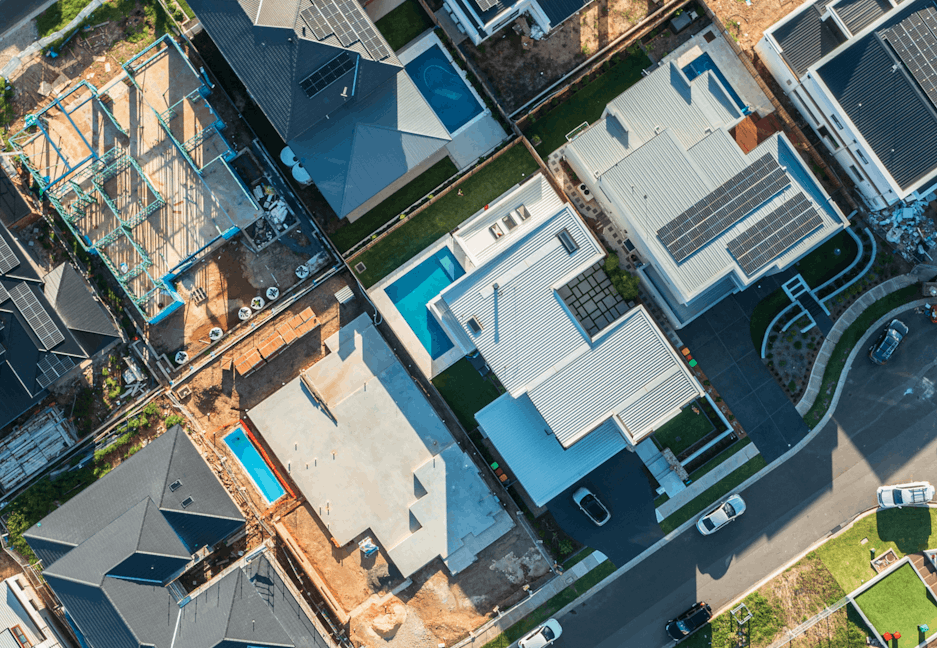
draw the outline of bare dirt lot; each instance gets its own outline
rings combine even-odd
[[[707,4],[725,26],[730,36],[738,42],[743,51],[753,57],[753,47],[761,38],[765,30],[799,6],[800,2],[793,0],[762,0],[748,5],[742,0],[708,0]]]
[[[510,25],[475,48],[468,40],[459,46],[478,66],[493,85],[501,103],[509,113],[515,110],[597,51],[630,29],[660,5],[647,0],[597,0],[569,19],[542,40],[536,41],[516,34]]]

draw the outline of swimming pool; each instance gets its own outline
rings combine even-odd
[[[384,290],[387,295],[433,359],[437,359],[453,347],[453,343],[434,317],[427,307],[427,303],[466,272],[463,269],[447,246],[413,268],[405,275]]]
[[[437,44],[433,44],[427,50],[405,65],[405,69],[419,90],[450,133],[454,133],[473,118],[482,112],[482,107],[462,78]]]
[[[743,115],[747,115],[752,111],[740,97],[707,52],[698,57],[685,66],[682,69],[687,78],[691,81],[701,75],[704,71],[709,70],[718,78],[734,102],[739,108]]]
[[[261,455],[247,436],[240,424],[235,430],[224,437],[224,442],[236,457],[250,477],[257,488],[262,494],[269,504],[271,504],[287,493]]]

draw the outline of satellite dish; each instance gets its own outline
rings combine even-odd
[[[288,167],[292,167],[299,163],[299,159],[288,145],[282,149],[280,155],[280,159],[282,163]]]
[[[312,179],[311,177],[301,164],[297,164],[291,168],[293,178],[302,185],[306,185],[311,183]]]

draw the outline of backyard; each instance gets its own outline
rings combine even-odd
[[[379,238],[373,246],[351,258],[349,262],[364,285],[370,287],[436,240],[443,236],[516,184],[521,183],[538,169],[538,164],[522,144],[516,143],[496,158],[486,162],[472,174],[451,187],[447,194],[437,199],[407,220],[403,225]],[[360,272],[357,268],[358,264],[363,264],[366,268]]]
[[[854,599],[857,605],[880,634],[889,633],[906,639],[908,645],[916,645],[932,632],[919,633],[918,626],[924,625],[937,630],[937,608],[926,587],[911,564],[906,563]]]
[[[374,23],[392,49],[396,52],[425,31],[433,27],[433,23],[417,0],[406,0],[403,3],[378,20]]]
[[[634,46],[625,53],[620,52],[590,75],[573,86],[563,98],[554,98],[549,105],[530,117],[524,127],[524,133],[544,158],[567,142],[566,135],[585,122],[591,124],[599,119],[608,103],[642,78],[641,72],[651,65],[651,61],[638,46]]]

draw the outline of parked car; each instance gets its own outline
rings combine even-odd
[[[518,648],[543,648],[552,644],[562,633],[562,629],[557,620],[551,618],[543,624],[526,635],[518,641]]]
[[[712,611],[710,606],[704,602],[698,602],[689,609],[675,619],[668,621],[665,627],[667,634],[676,642],[680,642],[694,632],[707,623],[712,617]]]
[[[587,487],[581,487],[574,492],[573,499],[579,508],[598,526],[604,525],[611,517],[608,510],[595,495]]]
[[[746,509],[746,504],[739,494],[733,494],[725,500],[715,505],[709,509],[702,515],[697,524],[697,528],[701,534],[706,535],[712,534],[733,521],[743,514]]]
[[[897,319],[893,319],[875,343],[871,346],[869,354],[870,359],[877,364],[884,365],[892,356],[902,340],[908,334],[909,330],[904,323]]]
[[[900,508],[906,505],[925,504],[933,500],[935,495],[935,488],[928,482],[914,482],[889,486],[882,486],[877,491],[877,497],[880,508]]]

